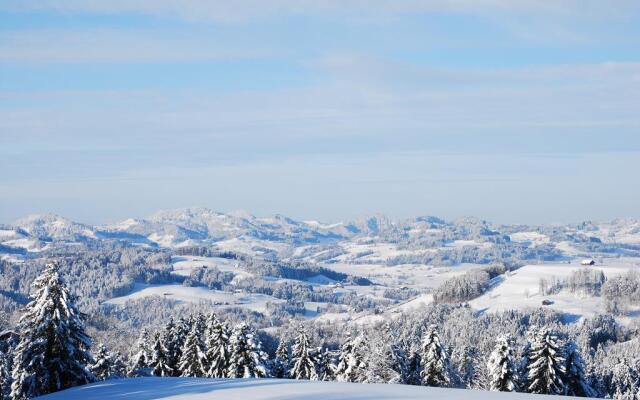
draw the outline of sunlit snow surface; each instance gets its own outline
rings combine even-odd
[[[541,396],[516,393],[487,392],[456,389],[447,389],[402,385],[362,384],[335,382],[318,382],[270,379],[250,379],[222,380],[198,378],[137,378],[131,379],[113,380],[74,388],[38,398],[44,400],[105,400],[109,399],[146,400],[162,399],[173,400],[292,400],[296,399],[315,400],[345,400],[349,399],[366,400],[416,400],[420,399],[447,400],[480,399],[484,400],[501,399],[528,399],[537,398],[544,399],[561,398],[556,396]]]
[[[201,287],[188,287],[177,284],[165,285],[156,285],[136,284],[133,292],[125,296],[114,298],[106,302],[107,304],[120,305],[124,304],[129,300],[134,300],[146,297],[155,296],[159,296],[169,299],[184,302],[198,303],[202,301],[213,302],[221,306],[233,306],[245,308],[255,311],[264,311],[267,302],[279,303],[285,301],[264,294],[246,293],[233,293],[215,290],[211,290]]]
[[[533,265],[528,265],[499,277],[493,282],[494,287],[482,296],[469,302],[473,308],[489,312],[517,309],[537,308],[542,306],[542,300],[548,300],[553,303],[544,306],[566,314],[569,318],[578,319],[585,317],[590,317],[596,314],[605,312],[602,298],[587,295],[575,294],[563,290],[555,294],[545,295],[539,294],[539,283],[542,278],[550,283],[555,279],[561,280],[569,277],[573,271],[589,268],[601,271],[609,278],[638,268],[638,260],[625,258],[616,259],[610,258],[592,267],[581,266],[577,260],[570,263],[560,263]],[[630,318],[620,317],[619,321],[625,323]]]

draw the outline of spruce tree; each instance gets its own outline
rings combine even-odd
[[[193,324],[193,328],[187,337],[182,349],[182,353],[179,364],[179,369],[182,377],[201,377],[205,375],[206,357],[201,343],[197,325]]]
[[[422,384],[421,375],[421,361],[420,352],[412,350],[409,355],[407,363],[406,384],[418,386]]]
[[[362,347],[363,342],[362,337],[358,336],[354,338],[348,333],[344,343],[342,345],[340,351],[338,363],[336,370],[336,377],[338,381],[349,382],[361,382],[365,380],[366,365],[363,354]]]
[[[405,383],[407,375],[407,361],[404,353],[396,343],[396,340],[389,325],[385,324],[381,330],[369,340],[366,356],[368,367],[366,373],[366,383],[386,383],[390,384]]]
[[[182,317],[173,325],[173,320],[170,320],[168,325],[164,327],[167,335],[165,339],[167,348],[170,355],[169,365],[173,370],[174,376],[178,377],[181,373],[179,366],[180,360],[182,356],[182,350],[187,337],[191,330],[189,322],[186,318]]]
[[[595,395],[594,391],[587,381],[585,371],[584,362],[575,343],[570,342],[566,344],[564,353],[566,358],[564,382],[566,386],[566,395],[581,397],[594,397]]]
[[[518,387],[517,382],[518,374],[510,339],[506,336],[502,336],[497,339],[496,345],[488,360],[487,367],[489,378],[489,390],[511,392],[517,391]]]
[[[11,331],[7,331],[3,332],[0,332],[0,400],[10,400],[12,377],[11,375],[13,367],[13,352],[19,341],[19,336],[15,333]],[[0,326],[4,325],[2,320],[2,316],[0,313]]]
[[[231,347],[231,354],[227,377],[234,378],[261,378],[266,376],[266,371],[263,362],[263,356],[260,347],[260,343],[246,323],[241,323],[234,328],[230,341]]]
[[[129,367],[127,372],[127,376],[131,377],[150,376],[150,371],[149,367],[151,359],[151,341],[149,331],[144,327],[138,338],[136,345],[129,358]]]
[[[205,317],[202,313],[197,314],[202,317],[202,326],[197,329],[200,331],[200,343],[202,344],[205,355],[203,367],[204,372],[204,376],[208,376],[208,372],[210,368],[210,363],[208,358],[207,353],[210,347],[209,341],[210,337],[210,332],[213,325],[217,319],[215,313],[211,312]]]
[[[11,379],[11,367],[10,356],[1,350],[0,351],[0,400],[8,400],[10,395]]]
[[[272,371],[272,376],[276,378],[288,378],[287,372],[289,371],[289,356],[286,341],[282,338],[281,338],[275,354],[275,358],[273,362]]]
[[[618,361],[618,363],[614,366],[611,378],[610,391],[615,399],[623,399],[636,400],[636,394],[637,394],[640,382],[640,378],[636,369],[627,359],[623,358]]]
[[[300,326],[298,330],[298,335],[292,349],[292,365],[288,375],[292,378],[299,380],[316,380],[318,379],[315,362],[310,350],[310,341],[304,327]]]
[[[483,358],[482,361],[477,348],[468,346],[463,346],[463,348],[459,350],[459,357],[457,361],[457,378],[461,387],[479,390],[487,390],[490,386],[485,378],[486,364]]]
[[[427,386],[446,387],[450,385],[450,375],[448,355],[438,336],[436,325],[431,325],[424,335],[421,346],[421,356],[422,366],[421,375],[422,384]]]
[[[114,353],[110,353],[110,357],[112,361],[112,369],[110,374],[112,378],[124,378],[127,374],[127,366],[123,359],[123,355],[119,352]]]
[[[113,368],[113,362],[111,356],[108,352],[106,348],[103,344],[99,344],[97,353],[95,357],[96,362],[91,368],[93,375],[99,380],[106,380],[111,376]]]
[[[152,368],[152,374],[155,376],[172,376],[173,370],[169,365],[169,357],[168,352],[163,343],[163,341],[160,333],[156,333],[150,362],[149,366]]]
[[[57,262],[48,265],[40,277],[35,280],[32,286],[35,290],[19,322],[17,330],[20,334],[20,341],[16,348],[12,375],[13,379],[11,397],[15,400],[21,400],[92,382],[95,378],[88,368],[94,361],[90,353],[91,340],[85,332],[82,315],[75,304],[75,297],[69,291],[59,271],[59,264]]]
[[[206,342],[208,326],[207,325],[207,319],[202,312],[198,312],[193,319],[193,324],[197,332],[199,337],[200,343],[204,343]],[[215,315],[212,317],[215,318]]]
[[[565,389],[562,379],[565,373],[565,360],[560,347],[555,336],[550,334],[548,330],[543,328],[539,330],[529,351],[527,369],[527,392],[537,394],[563,394]]]
[[[178,331],[175,322],[171,317],[164,327],[162,331],[162,339],[163,345],[166,350],[167,354],[167,365],[172,371],[172,376],[177,376],[177,372],[178,368],[180,352],[180,346],[178,338]]]
[[[208,324],[209,326],[208,333],[206,358],[208,367],[207,376],[215,378],[222,378],[227,376],[230,359],[230,349],[229,334],[227,325],[216,318],[211,318]]]
[[[330,351],[325,347],[323,351],[320,347],[318,350],[317,370],[318,374],[318,379],[321,381],[332,381],[336,380],[336,365],[334,364],[333,357]]]

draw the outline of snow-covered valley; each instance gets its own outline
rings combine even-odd
[[[486,292],[469,302],[472,307],[482,312],[545,307],[566,314],[569,321],[605,312],[602,297],[583,293],[569,293],[565,290],[548,293],[540,293],[540,279],[550,282],[567,279],[574,271],[586,268],[578,263],[585,258],[597,260],[592,269],[600,271],[609,279],[640,267],[639,221],[627,220],[559,226],[500,226],[472,218],[449,222],[433,217],[422,217],[401,221],[376,216],[344,223],[325,224],[315,221],[298,221],[282,216],[259,218],[243,212],[225,214],[198,208],[159,212],[145,219],[130,218],[121,222],[94,227],[53,215],[27,217],[0,228],[0,258],[19,263],[46,257],[50,252],[112,243],[171,253],[169,283],[136,280],[125,293],[100,299],[104,305],[123,306],[126,302],[155,297],[185,303],[207,302],[217,308],[237,307],[264,313],[268,304],[281,304],[288,299],[270,294],[277,285],[305,286],[310,291],[321,291],[339,296],[350,295],[371,299],[379,315],[396,315],[400,312],[428,304],[433,300],[431,293],[449,279],[496,265],[505,265],[509,271],[492,279]],[[330,319],[365,321],[373,309],[349,306],[325,307],[334,301],[304,301],[305,312],[301,316]],[[261,260],[319,267],[342,275],[338,278],[319,274],[293,279],[286,275],[270,276],[252,269],[251,264]],[[195,277],[209,274],[213,271],[228,279],[223,288],[208,287]],[[620,322],[631,325],[640,313],[631,308],[627,314],[618,316]],[[203,249],[212,254],[196,256],[189,253]],[[269,287],[255,291],[255,282],[262,282]],[[355,278],[365,278],[370,284],[354,283]]]
[[[47,398],[217,399],[238,398],[272,399],[305,397],[345,399],[498,398],[533,395],[487,392],[488,387],[536,393],[595,394],[634,391],[625,372],[640,358],[636,334],[640,321],[640,249],[635,242],[635,220],[556,226],[503,226],[472,218],[448,222],[431,216],[398,221],[378,216],[347,223],[327,224],[297,221],[281,216],[260,219],[245,213],[223,214],[201,208],[158,213],[146,219],[128,219],[120,223],[93,227],[52,215],[28,217],[0,228],[0,306],[0,324],[8,328],[29,302],[30,287],[47,262],[56,261],[89,322],[87,327],[98,346],[92,371],[104,378],[159,376],[164,378],[113,379],[56,393]],[[532,346],[548,346],[555,375],[574,380],[567,384],[552,380],[553,387],[534,388],[524,377],[535,374]],[[236,368],[230,358],[219,364],[207,360],[216,358],[218,342],[245,361]],[[297,377],[302,380],[211,380],[203,377]],[[0,330],[7,349],[17,345],[17,332]],[[512,381],[495,379],[497,371],[506,371]],[[507,369],[495,363],[496,354],[503,354]],[[428,358],[438,363],[432,372]],[[369,383],[363,386],[345,382]]]

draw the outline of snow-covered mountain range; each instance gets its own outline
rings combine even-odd
[[[315,221],[300,221],[282,215],[260,218],[244,212],[222,213],[205,208],[188,208],[158,212],[146,218],[130,218],[117,223],[93,226],[73,221],[55,214],[31,215],[8,224],[0,225],[0,254],[25,254],[42,251],[53,245],[81,243],[104,240],[116,240],[138,245],[174,248],[188,246],[208,245],[218,246],[221,250],[248,251],[257,247],[279,251],[316,246],[329,246],[339,243],[394,243],[405,249],[451,247],[486,247],[496,243],[510,243],[532,248],[539,248],[550,254],[555,249],[560,254],[575,256],[579,253],[589,253],[582,244],[607,246],[601,250],[611,252],[640,250],[640,221],[633,219],[621,219],[602,223],[586,222],[578,224],[557,226],[497,225],[475,218],[465,218],[449,222],[436,217],[420,217],[404,220],[396,220],[380,215],[361,218],[353,221],[327,224]],[[307,248],[300,251],[309,253]]]

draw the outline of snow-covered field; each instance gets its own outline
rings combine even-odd
[[[358,260],[364,262],[380,263],[389,258],[397,256],[436,251],[433,249],[423,249],[413,250],[399,249],[397,244],[382,242],[377,242],[372,238],[364,238],[354,242],[349,241],[340,243],[340,247],[345,253],[337,257],[336,256],[334,261],[342,262],[354,260]]]
[[[595,314],[605,312],[601,297],[582,296],[564,291],[556,294],[542,295],[539,291],[539,283],[542,278],[550,283],[555,279],[565,279],[575,270],[589,268],[602,271],[607,278],[622,274],[631,269],[640,269],[639,259],[605,259],[605,263],[590,267],[581,266],[577,260],[570,263],[556,263],[550,264],[528,265],[498,278],[495,287],[477,299],[470,301],[470,305],[476,309],[490,312],[515,309],[538,308],[542,306],[542,300],[549,300],[553,303],[545,306],[578,318],[591,316]]]
[[[256,311],[264,311],[267,302],[278,303],[285,301],[263,294],[233,293],[209,289],[201,287],[188,287],[176,284],[166,285],[154,285],[136,284],[133,292],[125,296],[118,297],[108,300],[106,304],[121,305],[128,301],[153,296],[160,296],[169,299],[185,302],[198,303],[204,301],[209,302],[213,302],[223,307],[230,306],[241,307]]]
[[[531,245],[537,245],[551,242],[548,236],[537,232],[531,231],[533,232],[518,232],[510,235],[510,240],[515,242],[524,243],[528,243]]]
[[[264,312],[268,303],[284,303],[285,300],[263,294],[214,290],[203,287],[193,287],[176,284],[146,284],[136,283],[132,292],[126,295],[110,299],[104,303],[114,305],[123,305],[128,301],[148,297],[157,296],[176,301],[193,303],[210,302],[219,308],[236,307],[244,308],[253,311]],[[173,274],[188,277],[194,268],[216,268],[222,271],[231,272],[235,274],[234,282],[254,275],[240,268],[236,260],[214,257],[186,256],[173,256],[172,260],[173,264]],[[304,318],[317,318],[320,314],[317,309],[326,307],[328,303],[316,302],[305,302]],[[307,283],[312,286],[332,285],[336,282],[323,275],[317,275],[308,279]],[[283,281],[289,281],[289,279],[262,277],[266,280]],[[334,306],[334,308],[342,308],[344,312],[348,311],[346,306]],[[348,293],[348,289],[335,288],[336,292],[343,291]],[[369,290],[373,287],[362,287]]]
[[[101,400],[112,399],[145,400],[165,399],[170,400],[292,400],[296,399],[317,400],[420,400],[426,399],[447,400],[477,399],[482,400],[505,399],[529,399],[538,398],[543,399],[562,398],[558,396],[541,396],[516,393],[490,392],[455,389],[445,389],[403,385],[365,384],[334,382],[319,382],[271,379],[238,379],[232,380],[222,379],[186,378],[134,378],[108,381],[74,388],[38,398],[44,400]]]
[[[177,256],[172,257],[174,275],[189,276],[191,272],[194,268],[199,268],[203,267],[210,268],[214,267],[221,271],[229,271],[238,274],[251,275],[238,268],[238,262],[231,259],[216,257]]]
[[[462,274],[470,270],[484,268],[485,266],[478,264],[463,264],[453,267],[435,267],[430,265],[418,264],[403,264],[391,266],[379,264],[367,264],[332,263],[330,264],[323,264],[324,267],[340,272],[368,278],[373,281],[379,284],[390,287],[398,287],[405,286],[415,288],[419,290],[433,289],[438,286],[444,281],[454,276]]]

